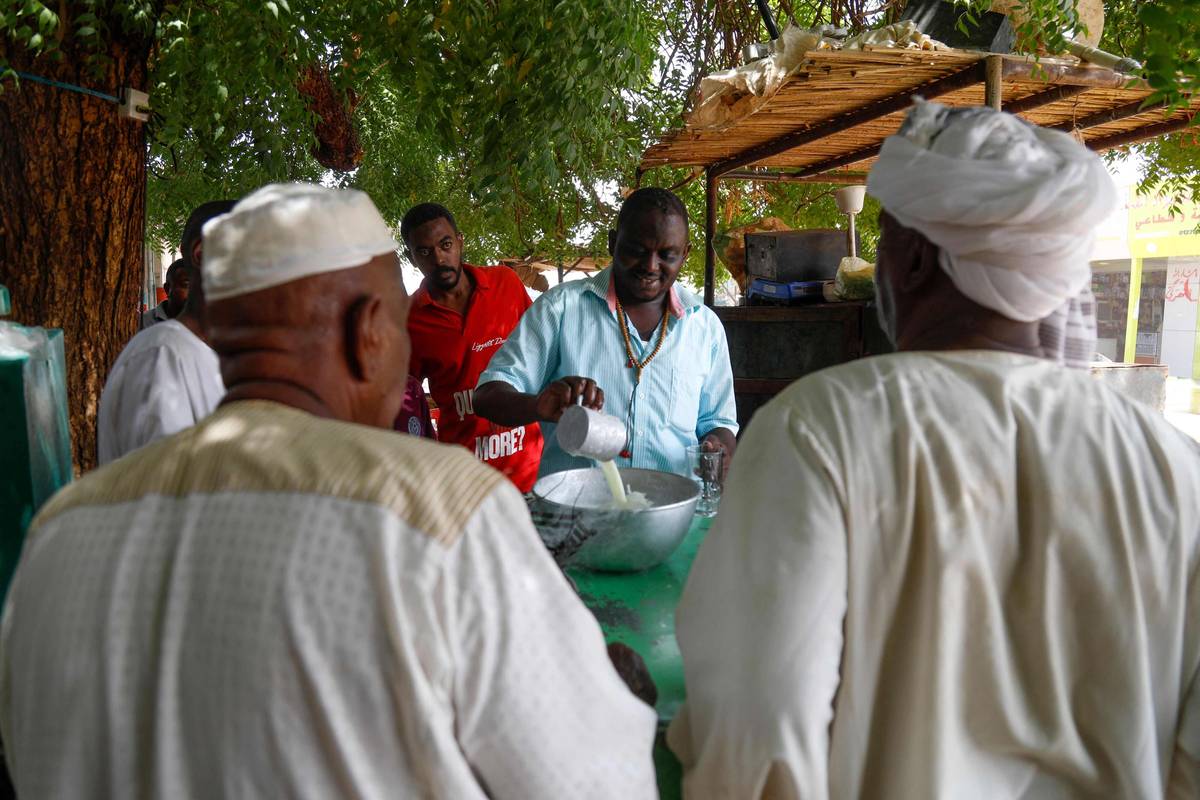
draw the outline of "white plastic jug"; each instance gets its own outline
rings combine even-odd
[[[625,424],[616,417],[584,407],[581,403],[566,409],[558,422],[556,432],[557,441],[564,451],[573,456],[589,458],[600,462],[610,461],[618,456],[624,448],[626,439]]]

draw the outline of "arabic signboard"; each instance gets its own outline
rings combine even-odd
[[[1200,204],[1188,201],[1182,202],[1173,212],[1169,198],[1164,198],[1154,195],[1138,195],[1135,189],[1129,188],[1130,196],[1128,203],[1128,239],[1131,256],[1135,258],[1158,258],[1188,256],[1200,256]]]

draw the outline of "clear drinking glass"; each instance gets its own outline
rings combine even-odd
[[[689,446],[687,452],[690,477],[700,486],[700,496],[694,513],[706,517],[712,517],[716,515],[722,492],[723,484],[724,451],[704,451],[700,445]]]

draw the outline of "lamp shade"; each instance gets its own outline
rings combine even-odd
[[[861,212],[863,208],[866,189],[864,185],[845,186],[835,192],[835,201],[840,211],[847,214],[856,214]]]

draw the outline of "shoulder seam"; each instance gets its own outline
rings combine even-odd
[[[357,501],[389,508],[402,521],[448,546],[461,534],[464,521],[505,477],[472,458],[463,448],[415,440],[397,433],[319,419],[275,403],[252,402],[233,403],[192,428],[141,449],[82,478],[53,497],[34,521],[31,530],[64,513],[88,505],[115,505],[151,495],[182,497],[191,495],[271,492],[305,494]],[[429,484],[438,484],[437,502],[430,502]],[[297,440],[307,443],[303,450],[294,447]]]

